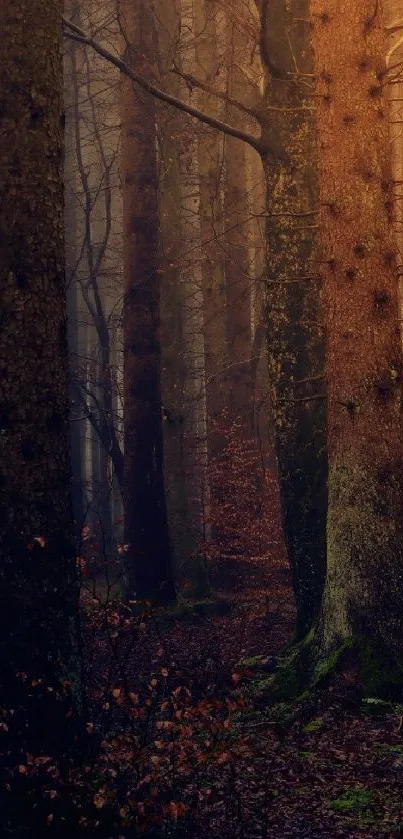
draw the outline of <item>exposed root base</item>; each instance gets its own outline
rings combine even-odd
[[[378,644],[359,635],[348,637],[326,654],[321,651],[320,637],[313,628],[303,640],[289,649],[284,657],[279,659],[277,672],[264,682],[264,696],[271,702],[296,700],[305,691],[316,692],[333,685],[339,688],[342,695],[344,689],[350,693],[355,691],[357,698],[368,697],[401,700],[403,692],[403,662],[395,658]]]

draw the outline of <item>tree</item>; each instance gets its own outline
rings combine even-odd
[[[179,264],[181,292],[183,303],[182,333],[183,339],[183,358],[185,370],[184,385],[184,415],[185,455],[183,464],[185,475],[187,497],[196,549],[187,564],[189,583],[192,578],[194,592],[199,596],[208,592],[205,558],[200,547],[209,536],[210,489],[207,468],[207,420],[202,258],[200,206],[201,202],[199,156],[200,134],[181,117],[180,141],[178,147],[178,158],[181,241],[186,243],[186,251]],[[197,3],[192,0],[183,0],[181,7],[181,21],[179,47],[179,72],[190,73],[194,71],[197,59],[195,38],[198,26],[196,11]],[[180,79],[179,86],[182,99],[199,103],[199,90],[194,92]]]
[[[200,505],[192,505],[188,485],[195,485],[194,465],[194,452],[188,453],[188,430],[197,406],[194,399],[189,400],[187,382],[193,373],[187,359],[193,344],[194,330],[184,327],[185,319],[189,319],[188,292],[183,266],[189,267],[186,252],[192,245],[184,236],[182,225],[183,208],[182,203],[181,164],[182,145],[188,141],[188,128],[182,116],[171,108],[159,104],[157,108],[157,127],[158,133],[161,309],[162,385],[165,483],[169,528],[174,558],[175,578],[179,588],[198,597],[205,595],[208,589],[205,573],[205,565],[199,555],[201,516]],[[177,3],[161,0],[155,10],[158,23],[158,66],[160,78],[173,93],[180,93],[181,80],[170,72],[175,59],[181,27],[180,10]]]
[[[129,546],[127,557],[127,587],[129,597],[148,598],[167,600],[175,598],[173,578],[171,547],[169,539],[163,477],[163,445],[161,404],[160,289],[158,269],[158,191],[156,145],[156,120],[154,99],[137,90],[129,79],[122,77],[122,163],[124,238],[124,303],[123,307],[124,353],[124,513],[125,541]],[[152,9],[148,3],[123,2],[121,6],[121,26],[129,65],[141,72],[149,72],[154,53]]]
[[[315,226],[314,222],[317,205],[312,79],[313,61],[310,39],[308,0],[301,0],[293,10],[281,0],[271,3],[257,0],[250,7],[250,16],[257,18],[261,59],[265,77],[264,91],[251,106],[236,102],[230,97],[231,104],[258,124],[261,133],[257,136],[208,114],[160,89],[143,74],[114,56],[70,21],[65,22],[69,35],[90,45],[136,83],[141,89],[235,138],[247,142],[261,157],[267,184],[266,243],[266,284],[269,366],[275,445],[281,492],[285,540],[292,572],[297,611],[297,636],[301,636],[316,619],[320,605],[325,575],[325,536],[327,463],[326,452],[326,407],[324,377],[324,333],[320,308],[321,279],[316,263]],[[210,88],[217,97],[228,101],[228,95]],[[192,79],[193,86],[199,85],[198,79]]]
[[[310,41],[309,2],[305,0],[292,4],[263,0],[259,5],[261,33],[261,55],[265,73],[265,109],[262,115],[262,133],[269,149],[263,157],[267,188],[267,222],[266,233],[267,261],[266,298],[268,324],[269,380],[285,537],[292,573],[297,609],[296,637],[303,636],[319,612],[325,574],[325,533],[327,490],[326,413],[324,370],[325,351],[324,332],[320,303],[321,280],[316,245],[316,216],[318,205],[315,146],[313,55]]]
[[[74,144],[74,133],[73,104],[69,82],[70,73],[74,65],[74,55],[77,45],[72,42],[68,42],[64,54],[64,65],[63,69],[64,85],[65,124],[64,141],[65,149],[64,172],[65,210],[65,267],[67,298],[68,322],[68,342],[69,350],[75,360],[78,355],[79,346],[78,301],[77,287],[74,281],[75,266],[77,258],[76,240],[77,232],[77,209],[76,204],[73,200],[69,200],[69,195],[73,190],[75,175],[72,155],[70,151]],[[77,423],[71,421],[70,426],[71,461],[72,473],[72,495],[76,542],[79,543],[80,535],[85,519],[85,508],[84,489],[82,475],[82,462],[83,448],[81,436],[77,428]],[[73,3],[68,8],[69,14],[72,19],[77,19],[77,5]],[[71,375],[69,398],[70,405],[74,404],[74,384]]]
[[[68,296],[70,363],[71,372],[73,471],[75,495],[79,529],[87,517],[99,520],[103,539],[103,553],[108,554],[111,548],[113,532],[111,505],[114,500],[120,516],[119,503],[123,486],[123,454],[121,449],[122,425],[120,412],[116,405],[117,391],[117,371],[121,338],[121,311],[122,291],[121,282],[122,270],[121,191],[117,149],[120,142],[120,109],[116,94],[119,84],[118,73],[86,48],[71,44],[65,52],[65,85],[66,125],[65,142],[66,238],[68,261]],[[99,37],[105,37],[104,28],[110,9],[110,0],[102,3],[86,3],[82,15],[87,24],[97,28]],[[79,23],[79,10],[76,3],[70,14]],[[113,35],[118,40],[117,24]]]
[[[320,219],[325,263],[325,293],[328,339],[329,422],[329,500],[327,526],[327,552],[328,570],[320,623],[321,645],[325,650],[346,637],[361,636],[381,644],[386,650],[401,654],[403,601],[402,574],[403,547],[402,516],[403,469],[401,412],[403,371],[397,293],[393,193],[388,116],[388,84],[396,70],[396,61],[390,63],[389,77],[384,63],[389,46],[385,32],[387,4],[381,3],[373,9],[363,0],[352,5],[347,1],[326,3],[326,13],[319,0],[313,4],[314,40],[317,62],[321,208]]]
[[[61,700],[69,683],[78,703],[80,698],[77,638],[78,592],[74,547],[68,431],[67,351],[63,239],[62,144],[63,114],[62,108],[61,3],[48,3],[43,0],[22,0],[19,4],[6,0],[0,6],[1,41],[0,46],[0,291],[1,297],[0,374],[0,554],[1,627],[0,664],[2,683],[2,707],[15,709],[15,714],[8,719],[10,735],[21,749],[64,749],[67,734],[66,705]]]
[[[203,318],[205,381],[207,417],[207,448],[209,461],[222,449],[225,442],[223,435],[218,429],[219,420],[228,402],[227,383],[222,371],[228,364],[226,349],[226,317],[224,260],[222,234],[224,225],[223,210],[223,136],[213,129],[203,126],[203,131],[199,131],[198,150],[198,162],[200,185],[200,202],[201,264],[203,299]],[[203,110],[220,117],[224,105],[208,92],[210,80],[220,77],[222,86],[225,80],[222,76],[222,46],[223,14],[218,3],[198,1],[195,5],[195,26],[198,36],[195,40],[195,70],[198,80],[207,85],[207,91],[201,90],[199,94]],[[211,506],[214,506],[214,487],[210,485]]]
[[[225,172],[224,195],[224,217],[225,231],[223,245],[225,256],[226,330],[228,366],[227,378],[228,384],[228,405],[230,422],[237,422],[242,437],[250,437],[250,406],[251,400],[249,363],[251,352],[251,285],[247,243],[246,213],[247,203],[246,180],[246,145],[240,141],[226,136],[224,146],[224,166]],[[242,95],[246,90],[240,57],[245,48],[246,34],[242,29],[242,19],[229,15],[226,24],[226,63],[228,75],[226,90],[230,97],[242,102]]]
[[[399,0],[385,0],[385,16],[388,38],[386,64],[389,93],[391,157],[393,168],[394,222],[397,243],[396,266],[398,276],[402,277],[403,243],[403,156],[401,120],[401,105],[403,94],[402,64],[403,60],[403,33],[401,9]],[[399,284],[400,308],[402,303],[401,296],[401,280]]]

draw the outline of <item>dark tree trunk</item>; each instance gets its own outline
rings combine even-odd
[[[297,636],[303,635],[317,617],[321,602],[326,568],[327,451],[326,436],[326,392],[324,376],[325,344],[320,298],[321,288],[316,241],[318,198],[314,110],[313,56],[310,41],[309,0],[295,0],[290,5],[283,0],[261,0],[261,55],[266,74],[267,125],[263,122],[263,135],[271,148],[277,147],[276,155],[263,158],[267,187],[267,275],[266,288],[270,389],[286,545],[292,572],[297,612]]]
[[[163,472],[163,446],[160,375],[161,358],[160,337],[160,288],[158,270],[158,183],[156,150],[155,101],[141,91],[134,90],[131,82],[125,78],[122,83],[123,93],[123,112],[122,157],[123,161],[125,290],[123,313],[124,347],[124,499],[125,541],[128,545],[126,576],[128,597],[147,598],[163,601],[175,598],[171,550],[168,531]],[[132,49],[127,51],[126,59],[137,70],[149,72],[147,57],[152,57],[152,10],[146,2],[122,4],[122,24]]]
[[[63,242],[61,1],[50,4],[44,0],[5,0],[0,5],[0,450],[0,665],[3,709],[11,706],[16,712],[5,720],[23,750],[50,749],[53,754],[68,743],[67,711],[69,702],[63,682],[70,684],[78,704],[80,695],[77,644],[78,590],[75,561],[69,451],[67,349]]]
[[[71,407],[70,437],[72,474],[72,494],[76,544],[79,545],[81,532],[85,519],[84,485],[82,468],[83,450],[81,435],[82,423],[78,420],[82,408],[76,398],[76,388],[74,383],[78,374],[77,369],[79,361],[79,318],[77,284],[75,273],[77,257],[77,222],[76,203],[73,197],[75,190],[75,177],[73,152],[75,135],[75,123],[76,113],[73,105],[72,86],[72,74],[74,70],[74,52],[77,46],[72,42],[68,42],[64,55],[64,103],[66,119],[65,130],[64,186],[65,190],[65,268],[67,292],[68,332],[69,361],[70,365],[69,400]],[[77,20],[76,8],[73,3],[69,14],[72,19]]]

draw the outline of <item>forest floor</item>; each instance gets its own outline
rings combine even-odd
[[[255,839],[297,837],[403,837],[403,706],[366,701],[357,690],[354,671],[346,673],[314,697],[305,693],[291,706],[284,703],[271,704],[264,695],[283,649],[292,636],[294,614],[288,569],[280,550],[276,556],[251,558],[228,557],[215,563],[211,578],[217,600],[132,616],[112,602],[101,607],[87,606],[89,637],[87,672],[95,732],[99,732],[101,751],[96,773],[90,771],[92,801],[80,826],[96,836],[102,823],[108,821],[106,836],[130,839],[141,829],[149,837],[179,839]]]

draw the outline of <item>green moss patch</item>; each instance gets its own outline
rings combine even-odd
[[[314,676],[314,682],[317,684],[324,681],[328,678],[333,675],[341,663],[344,655],[352,646],[352,639],[348,637],[340,646],[335,649],[325,658],[316,665]]]
[[[322,718],[318,717],[313,719],[306,724],[303,728],[303,732],[306,733],[311,733],[320,730],[324,725],[324,721]]]
[[[373,801],[373,797],[371,792],[367,790],[359,788],[352,788],[350,789],[346,789],[338,798],[331,801],[329,805],[331,809],[338,811],[349,811],[363,809],[369,806]]]

